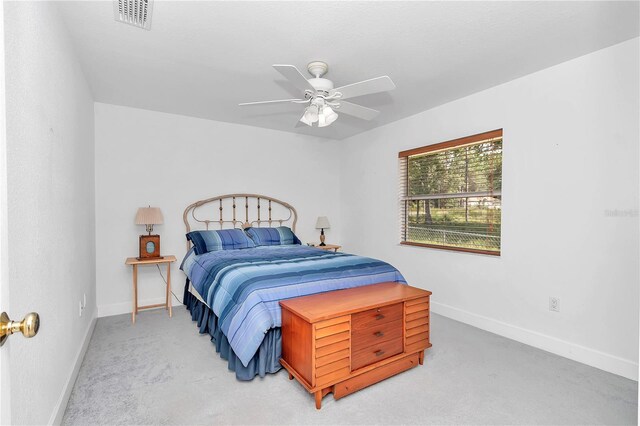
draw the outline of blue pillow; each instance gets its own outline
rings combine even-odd
[[[199,255],[213,251],[249,248],[252,248],[256,246],[252,240],[240,229],[227,229],[225,230],[193,231],[186,234],[187,239],[193,243],[196,254]]]
[[[296,244],[301,244],[301,242],[289,227],[281,226],[282,227],[268,228],[262,228],[258,227],[245,229],[246,232],[257,246],[281,245]]]

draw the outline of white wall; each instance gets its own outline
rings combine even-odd
[[[638,161],[639,153],[638,38],[576,59],[347,139],[342,160],[342,213],[343,240],[353,251],[387,260],[399,268],[412,285],[433,290],[433,311],[624,376],[637,379],[638,341],[639,228],[637,215],[639,206]],[[503,178],[502,257],[493,257],[398,245],[397,152],[404,150],[495,129],[504,128]],[[560,313],[548,311],[549,296],[560,297]],[[608,216],[606,211],[618,209],[632,216]],[[438,330],[433,331],[433,343],[438,344]]]
[[[327,232],[327,242],[340,241],[339,170],[339,142],[276,131],[106,104],[95,103],[96,177],[97,301],[100,316],[130,312],[132,300],[131,269],[124,265],[125,258],[138,255],[138,235],[144,232],[144,227],[134,225],[134,218],[138,207],[149,205],[161,207],[166,222],[153,229],[161,234],[161,254],[175,254],[180,261],[186,251],[185,229],[182,220],[183,211],[192,202],[217,195],[246,192],[268,195],[290,203],[297,209],[299,217],[296,232],[303,242],[318,240],[318,233],[314,228],[317,215],[327,215],[333,226]],[[139,268],[139,304],[162,303],[164,284],[154,268]],[[185,278],[176,262],[172,269],[174,292],[181,298]]]
[[[9,350],[12,362],[11,377],[11,411],[13,424],[40,424],[60,420],[73,382],[74,372],[95,319],[94,160],[94,118],[92,97],[55,7],[45,2],[5,2],[7,127],[8,247],[9,281],[11,301],[11,315],[14,320],[31,311],[37,311],[42,318],[39,335],[29,341],[17,335],[11,338],[3,350]],[[79,317],[79,303],[85,293],[88,299],[83,316]]]

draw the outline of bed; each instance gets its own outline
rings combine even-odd
[[[391,265],[375,259],[343,253],[336,253],[302,245],[295,235],[297,212],[291,205],[271,197],[254,194],[230,194],[199,201],[188,206],[183,217],[189,240],[187,245],[188,251],[180,267],[186,275],[184,302],[200,332],[209,334],[217,352],[227,361],[229,370],[234,371],[238,380],[248,380],[281,370],[281,314],[280,301],[296,297],[386,282],[406,283],[401,274]],[[261,235],[281,233],[290,231],[294,237],[284,237],[275,244],[246,244],[235,243],[229,246],[242,248],[217,249],[206,252],[200,242],[194,239],[194,226],[210,231],[215,228],[225,230],[218,235],[238,234],[242,229],[253,235],[257,227]],[[253,236],[254,240],[264,243],[259,237]]]

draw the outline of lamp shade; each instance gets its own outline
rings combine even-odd
[[[327,106],[326,108],[325,106],[324,112],[327,124],[328,125],[332,124],[338,117],[338,115],[334,110]]]
[[[330,225],[327,217],[323,216],[321,216],[317,218],[317,220],[315,228],[318,229],[329,229],[330,227]]]
[[[154,207],[142,207],[138,209],[135,220],[136,225],[154,225],[163,223],[163,216],[160,208]]]
[[[331,124],[338,118],[338,114],[333,111],[333,109],[328,106],[325,106],[322,111],[322,112],[319,116],[318,127],[323,127],[327,126]]]
[[[318,121],[318,107],[315,105],[311,105],[306,108],[304,115],[300,121],[308,125],[310,125]]]
[[[308,116],[309,115],[305,112],[302,117],[301,117],[299,121],[309,126],[312,126],[313,122],[307,118]]]
[[[326,118],[324,112],[321,112],[318,116],[318,127],[325,127],[328,125],[326,121]]]

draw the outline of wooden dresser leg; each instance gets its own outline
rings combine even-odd
[[[424,364],[424,358],[425,352],[424,350],[419,353],[419,364],[422,365]]]
[[[321,409],[322,397],[322,390],[320,390],[315,392],[315,404],[317,410]]]
[[[288,374],[289,380],[293,380],[294,376],[289,372]]]

